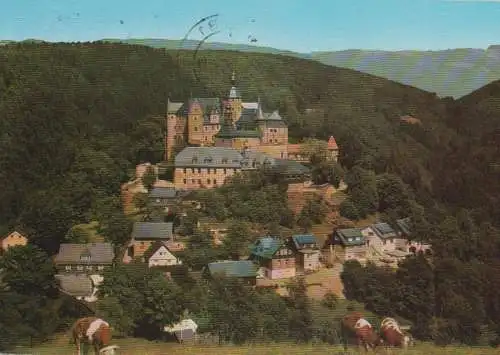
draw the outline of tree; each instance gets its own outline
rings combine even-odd
[[[289,330],[289,336],[299,342],[308,342],[312,337],[312,329],[313,321],[310,306],[310,302],[307,293],[307,285],[305,279],[301,277],[299,277],[287,285],[290,297],[290,307]]]
[[[162,334],[164,326],[170,326],[179,321],[184,310],[183,307],[182,294],[180,288],[174,283],[165,278],[165,276],[159,273],[149,279],[143,292],[144,299],[142,305],[142,317],[139,328],[141,333],[149,336]]]
[[[65,241],[66,241],[70,243],[88,243],[90,240],[90,236],[91,238],[89,231],[82,225],[75,225],[69,229],[66,235]]]
[[[400,214],[402,218],[409,208],[409,200],[410,198],[409,189],[399,176],[391,174],[383,174],[378,176],[377,177],[377,192],[379,199],[379,205],[378,207],[379,211],[383,212],[387,210],[396,210],[401,211]]]
[[[133,225],[132,221],[126,216],[122,210],[120,210],[108,217],[107,221],[99,221],[99,233],[103,235],[111,243],[116,246],[122,246],[130,239]]]
[[[148,194],[139,192],[133,196],[133,200],[134,206],[138,209],[143,213],[148,209],[149,201]]]
[[[35,246],[28,244],[29,245],[9,248],[0,260],[0,270],[2,270],[2,279],[9,289],[20,294],[32,296],[38,296],[43,295],[52,297],[57,294],[57,285],[54,277],[55,273],[55,269],[51,259],[44,251]]]
[[[99,310],[104,311],[104,307],[111,306],[110,310],[105,310],[120,327],[123,332],[146,336],[158,337],[165,325],[171,325],[179,320],[183,310],[183,304],[179,287],[171,281],[167,280],[160,271],[148,268],[147,264],[133,262],[127,265],[120,265],[105,272],[104,279],[99,289],[102,300],[99,305]]]
[[[339,211],[341,216],[348,219],[353,220],[358,220],[360,217],[359,213],[356,206],[355,205],[352,200],[348,197],[340,204]]]
[[[145,172],[141,179],[143,185],[149,193],[151,191],[154,185],[157,180],[157,175],[154,167],[150,165],[150,166],[147,167]]]
[[[185,212],[181,219],[181,225],[179,229],[179,234],[181,234],[187,236],[193,235],[198,229],[198,224],[200,216],[199,212],[194,209],[189,209],[189,210]]]
[[[115,297],[105,297],[97,300],[97,305],[96,316],[106,320],[116,331],[116,332],[122,336],[126,336],[133,333],[134,325],[134,321],[120,302],[119,298]]]
[[[324,295],[322,302],[322,305],[330,309],[336,309],[339,300],[337,295],[330,291]]]
[[[210,326],[211,331],[217,334],[224,340],[240,344],[255,337],[258,331],[259,322],[258,317],[255,291],[249,286],[244,285],[241,280],[235,278],[215,277],[211,283],[207,309],[211,319]]]
[[[246,222],[241,222],[233,220],[229,224],[228,228],[227,233],[223,241],[223,246],[227,254],[234,260],[239,260],[242,255],[244,255],[244,251],[248,243],[250,235],[250,228]]]
[[[263,289],[257,293],[255,301],[257,305],[259,332],[258,337],[262,340],[267,340],[278,341],[287,339],[288,335],[287,329],[288,327],[288,317],[289,311],[286,303],[281,296],[271,289]]]
[[[326,160],[328,149],[327,142],[317,139],[312,138],[308,138],[304,140],[301,146],[301,155],[309,157],[309,161],[314,165],[318,164]]]

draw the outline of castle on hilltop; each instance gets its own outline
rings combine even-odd
[[[256,102],[243,102],[239,91],[236,86],[235,74],[233,71],[229,95],[225,98],[193,98],[185,102],[172,102],[168,99],[167,116],[167,133],[165,139],[165,160],[169,160],[178,148],[186,146],[210,146],[232,148],[242,151],[246,149],[250,149],[255,152],[264,153],[272,158],[304,161],[308,158],[302,156],[300,144],[288,144],[288,126],[277,110],[269,113],[263,111],[260,99]],[[338,148],[335,140],[332,136],[328,142],[329,158],[336,161],[338,154]]]

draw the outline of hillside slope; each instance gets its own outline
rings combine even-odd
[[[490,46],[487,50],[470,48],[435,51],[377,51],[355,50],[332,52],[320,52],[312,53],[312,59],[331,65],[349,68],[383,77],[432,92],[436,92],[441,97],[449,96],[457,98],[465,95],[491,82],[500,78],[500,46]]]
[[[435,92],[441,97],[461,97],[491,82],[500,78],[500,45],[493,45],[486,49],[472,48],[459,48],[446,50],[426,51],[409,50],[399,51],[365,50],[361,49],[304,53],[300,53],[268,47],[217,42],[207,42],[200,49],[205,50],[232,50],[246,52],[278,54],[301,58],[316,60],[324,64],[351,69],[382,77],[431,92]],[[178,40],[158,39],[146,39],[106,39],[106,41],[134,44],[141,44],[157,48],[163,48],[171,50],[180,48],[189,49],[195,49],[200,41],[190,40],[182,43]]]
[[[60,242],[71,225],[88,222],[103,196],[116,194],[120,181],[126,180],[125,171],[141,160],[159,160],[162,148],[162,119],[168,94],[172,100],[185,100],[191,96],[225,96],[229,90],[231,71],[236,71],[240,90],[245,100],[256,100],[260,97],[266,110],[278,109],[289,123],[291,137],[297,139],[309,136],[324,138],[334,134],[342,149],[342,160],[347,167],[360,159],[378,171],[394,171],[402,174],[406,180],[416,186],[427,184],[433,177],[426,167],[433,149],[445,150],[451,134],[444,124],[446,105],[432,94],[380,78],[307,60],[275,55],[221,51],[204,51],[193,59],[193,51],[173,52],[138,46],[103,43],[61,44],[18,43],[0,46],[0,123],[2,135],[0,142],[0,185],[6,187],[0,191],[0,224],[5,229],[20,225],[38,235],[41,240]],[[423,126],[415,127],[400,122],[400,115],[411,114],[421,120]]]
[[[454,150],[443,156],[441,163],[441,171],[449,174],[447,179],[440,181],[436,189],[444,199],[456,205],[474,209],[481,216],[491,216],[494,223],[500,222],[500,212],[497,207],[500,202],[500,79],[450,104],[449,124],[460,134],[461,140]]]

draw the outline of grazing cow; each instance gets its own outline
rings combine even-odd
[[[93,346],[96,355],[105,353],[109,354],[113,354],[117,346],[110,346],[111,336],[111,328],[108,323],[101,319],[96,317],[85,317],[77,320],[74,324],[71,330],[72,340],[76,346],[78,355],[81,355],[81,347],[82,343],[88,344]]]
[[[343,317],[341,324],[341,331],[345,350],[347,350],[347,345],[354,339],[358,346],[363,346],[365,350],[372,349],[374,350],[379,343],[380,339],[370,323],[365,319],[364,319],[362,314],[358,312],[353,312]]]
[[[384,341],[387,346],[396,347],[400,347],[404,349],[408,349],[408,346],[413,345],[413,340],[410,334],[406,334],[402,331],[400,326],[397,321],[393,318],[384,318],[381,323],[380,330],[380,336]]]

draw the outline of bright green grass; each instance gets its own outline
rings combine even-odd
[[[134,354],[147,355],[191,355],[195,354],[210,355],[231,355],[235,354],[240,355],[282,355],[306,355],[311,354],[323,355],[344,354],[346,355],[364,353],[351,347],[348,352],[344,353],[342,348],[338,346],[320,345],[297,345],[288,343],[272,344],[265,344],[238,346],[222,346],[184,345],[161,342],[151,342],[140,339],[128,338],[130,339],[117,339],[113,342],[120,346],[120,355],[130,355]],[[478,355],[499,354],[499,350],[490,348],[452,347],[439,347],[429,344],[417,344],[415,347],[406,351],[396,349],[392,351],[393,354],[424,355],[429,355],[433,354],[440,355]],[[30,349],[17,349],[18,353],[25,353],[44,355],[63,355],[75,353],[74,347],[69,345],[66,337],[62,337],[57,341],[52,342]],[[389,354],[385,350],[379,349],[376,353],[383,354]]]

